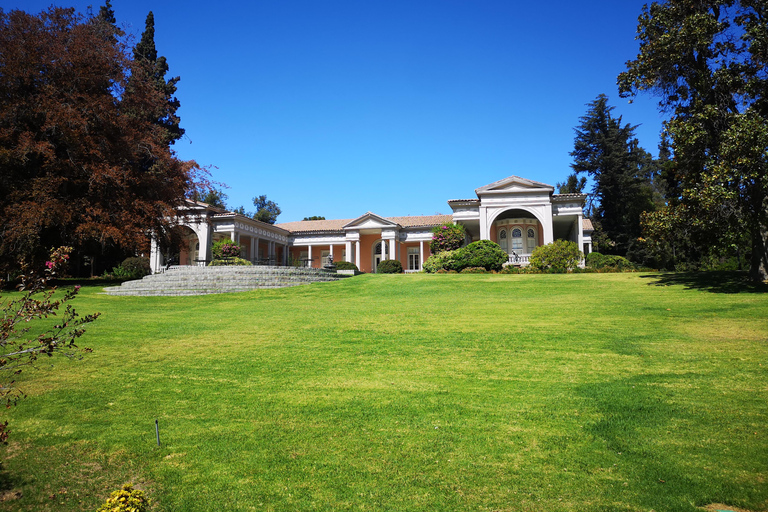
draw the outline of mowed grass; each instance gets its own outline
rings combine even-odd
[[[334,283],[235,294],[173,298],[109,297],[95,287],[84,287],[75,303],[81,312],[103,312],[81,341],[94,351],[78,362],[57,357],[24,374],[17,384],[30,396],[5,414],[13,431],[10,445],[0,451],[3,462],[1,511],[94,511],[113,489],[130,480],[148,491],[158,511],[326,510],[691,511],[714,502],[756,511],[768,508],[768,294],[717,275],[579,274],[567,275],[366,275]],[[156,446],[154,421],[159,420],[162,447]]]

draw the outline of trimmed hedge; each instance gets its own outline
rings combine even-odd
[[[586,265],[591,268],[605,270],[615,271],[619,272],[624,271],[632,271],[637,270],[637,266],[624,257],[615,255],[606,255],[598,252],[594,252],[587,255],[586,260]]]
[[[423,264],[423,270],[429,273],[435,273],[440,271],[459,270],[459,250],[455,250],[451,251],[444,251],[430,256]]]
[[[385,260],[380,262],[377,266],[377,273],[382,274],[392,274],[403,273],[403,268],[401,262],[397,260]]]
[[[426,272],[433,273],[443,270],[448,271],[459,271],[472,267],[480,267],[487,271],[496,271],[501,270],[503,265],[508,259],[507,253],[497,244],[488,240],[481,240],[472,243],[465,247],[450,251],[444,251],[429,257],[422,266]]]
[[[236,257],[231,258],[215,259],[210,262],[208,266],[251,266],[252,264],[251,262],[242,258]]]
[[[334,261],[334,265],[336,266],[336,270],[350,270],[359,271],[358,267],[353,263],[352,262],[342,261]]]
[[[535,248],[530,259],[530,266],[537,270],[555,273],[565,273],[570,271],[577,267],[583,256],[576,243],[563,240],[556,240],[557,241],[541,246]]]
[[[472,267],[481,267],[488,271],[497,271],[502,269],[503,264],[508,261],[508,255],[498,244],[489,240],[481,240],[471,243],[467,246],[458,250],[459,254],[461,269]]]

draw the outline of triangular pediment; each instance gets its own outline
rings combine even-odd
[[[545,192],[550,193],[554,191],[554,187],[550,185],[517,176],[511,176],[503,179],[477,189],[475,191],[479,198],[480,194],[497,193],[516,193]]]
[[[371,212],[367,212],[367,213],[353,220],[344,226],[343,229],[389,229],[402,227],[400,225],[377,215]]]

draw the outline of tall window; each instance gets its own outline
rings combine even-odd
[[[321,266],[325,266],[328,265],[328,258],[330,254],[330,251],[323,250],[325,251],[321,251]]]
[[[527,243],[528,253],[532,253],[536,246],[536,234],[534,229],[530,228],[527,231]]]
[[[519,228],[514,228],[512,231],[512,251],[522,251],[523,247],[522,234],[522,230]]]
[[[419,247],[408,247],[408,270],[414,270],[416,271],[421,270],[420,263],[420,251]]]
[[[499,234],[499,245],[506,253],[508,244],[507,243],[507,234],[506,230],[501,230]]]

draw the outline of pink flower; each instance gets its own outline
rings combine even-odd
[[[47,261],[45,264],[48,269],[52,269],[54,267],[54,263],[50,261]]]

